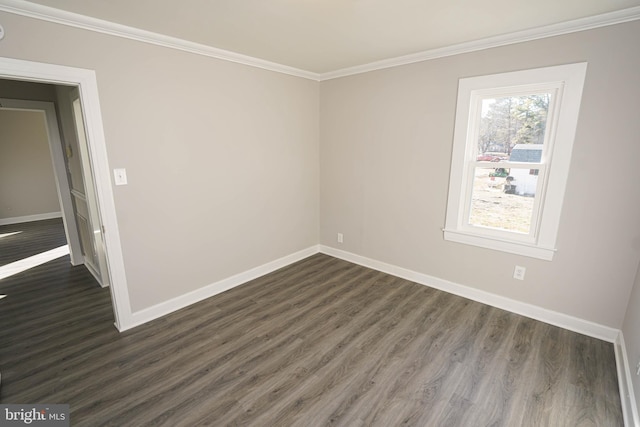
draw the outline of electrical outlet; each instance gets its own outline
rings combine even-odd
[[[127,179],[126,170],[123,168],[113,169],[114,175],[115,186],[116,185],[127,185]]]
[[[514,270],[513,277],[518,280],[524,280],[526,269],[525,267],[519,266],[516,265]]]
[[[343,234],[341,233],[337,233],[337,242],[339,243],[343,243]]]

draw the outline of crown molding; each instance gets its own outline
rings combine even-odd
[[[241,64],[316,81],[322,81],[450,56],[572,33],[633,21],[640,19],[640,6],[564,22],[491,37],[383,60],[324,73],[315,73],[226,50],[165,35],[70,12],[22,0],[0,0],[0,11],[105,34],[129,39]]]
[[[322,81],[399,66],[450,56],[530,41],[603,27],[632,21],[640,19],[640,6],[564,22],[491,37],[411,54],[338,70],[321,74],[319,80]]]
[[[226,50],[165,35],[70,12],[22,0],[0,0],[0,11],[6,12],[27,17],[114,36],[178,50],[223,60],[312,80],[319,80],[319,74],[276,63]]]

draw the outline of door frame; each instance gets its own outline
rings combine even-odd
[[[112,187],[99,99],[96,74],[93,70],[0,57],[0,78],[78,87],[83,108],[88,145],[100,217],[105,230],[104,235],[105,250],[110,278],[110,289],[116,327],[120,332],[134,327],[125,270]]]

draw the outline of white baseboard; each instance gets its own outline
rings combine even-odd
[[[315,245],[308,248],[289,255],[219,281],[175,298],[142,310],[132,313],[131,320],[127,325],[120,325],[119,331],[123,331],[161,317],[173,312],[250,281],[315,254],[319,252],[318,246]]]
[[[313,246],[206,286],[175,298],[133,313],[130,322],[120,327],[120,331],[127,330],[188,306],[262,276],[319,252],[350,262],[406,279],[427,286],[518,314],[553,325],[615,344],[619,338],[620,330],[519,301],[396,266],[341,250],[323,245]]]
[[[638,419],[638,412],[631,380],[631,371],[621,331],[585,320],[462,285],[334,248],[322,245],[316,245],[214,283],[180,296],[132,314],[131,321],[124,325],[120,325],[121,332],[161,317],[262,276],[320,252],[337,258],[373,269],[489,305],[582,334],[603,340],[614,344],[621,400],[625,426],[640,426]]]
[[[614,343],[618,336],[619,330],[592,322],[501,296],[424,274],[327,246],[320,244],[320,252],[334,257],[406,279],[424,285],[502,309],[569,330],[600,339],[609,342]]]
[[[62,218],[62,212],[51,212],[49,213],[38,214],[32,215],[24,216],[8,218],[4,218],[0,219],[0,225],[6,225],[22,223],[43,220],[51,219],[56,218]]]
[[[622,332],[620,332],[614,344],[618,378],[619,389],[625,426],[630,427],[636,427],[640,426],[640,420],[636,401],[632,383],[632,371],[627,354],[624,338]]]

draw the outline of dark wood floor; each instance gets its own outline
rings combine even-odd
[[[67,244],[62,218],[0,226],[0,266],[2,266]]]
[[[0,292],[10,296],[0,301],[0,361],[4,378],[0,398],[3,403],[70,403],[73,426],[197,426],[201,425],[304,426],[622,426],[622,418],[613,347],[607,343],[326,256],[319,254],[168,316],[121,334],[114,329],[108,290],[100,289],[87,271],[70,266],[66,257],[0,282]]]

